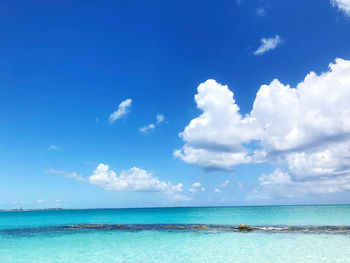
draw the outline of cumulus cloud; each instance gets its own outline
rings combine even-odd
[[[188,190],[193,193],[197,192],[200,187],[201,187],[201,183],[197,182],[193,183],[191,188]],[[205,191],[205,187],[204,189],[203,187],[199,190],[204,191]]]
[[[110,114],[109,118],[109,122],[112,124],[113,123],[117,120],[127,115],[130,111],[131,105],[133,100],[128,98],[120,103],[117,110]]]
[[[261,183],[261,185],[282,185],[289,184],[291,183],[291,179],[289,175],[289,174],[283,172],[279,170],[275,170],[272,174],[265,175],[264,173],[260,178],[259,176],[259,180]]]
[[[216,193],[221,193],[221,190],[217,188],[215,188],[214,191]]]
[[[109,166],[101,163],[97,167],[94,171],[92,175],[87,179],[90,184],[96,185],[103,188],[107,190],[124,191],[138,191],[159,192],[164,193],[176,200],[190,200],[186,196],[179,193],[183,192],[183,186],[181,183],[174,185],[170,182],[161,181],[156,177],[155,177],[149,172],[140,168],[133,167],[128,170],[123,170],[119,175],[114,171],[109,168]]]
[[[278,45],[282,43],[282,39],[277,35],[275,37],[271,38],[262,38],[261,40],[261,44],[258,48],[253,54],[256,55],[261,55],[271,50],[274,50]]]
[[[251,157],[247,155],[247,151],[241,144],[248,143],[252,137],[257,137],[256,130],[252,127],[247,129],[247,126],[253,125],[253,119],[249,117],[243,119],[233,98],[233,94],[226,86],[219,84],[214,80],[211,79],[199,85],[198,92],[195,96],[195,100],[199,109],[203,111],[201,115],[190,122],[179,136],[187,143],[181,149],[174,151],[174,156],[182,159],[186,162],[198,165],[209,169],[213,168],[228,169],[234,165],[242,163],[247,163],[251,161]]]
[[[350,16],[350,0],[330,0],[331,4],[344,12],[345,12],[346,15]]]
[[[251,112],[242,116],[230,90],[225,86],[218,83],[214,80],[209,80],[199,85],[195,100],[202,114],[191,121],[180,135],[185,143],[182,148],[174,151],[175,156],[185,161],[207,169],[222,169],[229,170],[232,166],[244,163],[259,162],[268,162],[285,169],[291,181],[289,185],[306,189],[303,193],[308,192],[327,192],[327,190],[310,191],[312,187],[325,189],[327,181],[331,184],[330,189],[346,190],[346,186],[337,188],[333,184],[338,180],[345,185],[350,172],[350,60],[336,59],[335,63],[330,65],[329,71],[318,75],[312,71],[295,88],[282,84],[277,78],[267,85],[262,85],[257,93]],[[289,179],[276,172],[276,174],[261,177],[262,188],[272,185],[282,185],[272,183],[273,179]]]
[[[340,192],[350,190],[350,174],[345,175],[341,176],[328,176],[320,177],[315,180],[294,180],[292,176],[287,172],[277,169],[272,173],[267,175],[263,174],[259,179],[261,187],[260,189],[256,189],[251,193],[249,194],[248,199],[270,199],[274,197],[285,197],[290,198],[304,196],[308,194],[323,194]]]
[[[157,114],[156,117],[156,122],[155,124],[153,123],[150,124],[142,127],[139,129],[139,132],[144,133],[149,132],[147,131],[153,130],[155,129],[157,125],[162,124],[160,123],[164,122],[165,118],[163,114]]]

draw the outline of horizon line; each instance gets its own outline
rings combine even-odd
[[[20,208],[4,209],[0,209],[0,212],[21,212],[36,211],[40,211],[69,210],[116,210],[139,209],[158,209],[181,208],[214,208],[237,207],[267,207],[290,206],[335,206],[350,205],[350,203],[336,203],[334,204],[292,204],[278,205],[274,204],[270,205],[234,205],[212,206],[157,206],[151,207],[153,206],[147,207],[123,207],[117,208],[119,207],[111,208],[63,208],[59,207],[55,208],[56,207],[46,208]]]

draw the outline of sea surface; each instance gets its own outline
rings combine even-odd
[[[350,205],[336,205],[334,206],[276,206],[240,207],[171,208],[115,209],[66,210],[9,212],[0,212],[0,263],[24,262],[32,263],[71,262],[75,263],[124,262],[141,263],[174,262],[194,262],[285,263],[327,263],[350,263]],[[252,228],[247,230],[237,228],[242,223]]]

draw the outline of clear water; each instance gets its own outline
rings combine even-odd
[[[0,262],[78,262],[188,262],[259,262],[263,263],[286,262],[300,263],[317,262],[350,262],[350,233],[327,233],[323,232],[315,233],[299,231],[282,233],[253,231],[249,232],[215,231],[202,230],[198,231],[148,230],[126,231],[99,229],[66,229],[62,231],[63,226],[82,224],[191,224],[237,225],[242,223],[253,226],[329,226],[350,227],[350,206],[272,206],[270,207],[230,207],[208,208],[178,208],[102,210],[73,210],[18,212],[0,212]]]

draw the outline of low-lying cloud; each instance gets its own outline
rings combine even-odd
[[[101,187],[107,190],[122,191],[138,191],[157,192],[164,193],[170,197],[177,200],[187,200],[189,199],[184,195],[180,193],[183,192],[183,187],[182,183],[175,185],[170,182],[171,181],[166,182],[162,181],[156,177],[155,177],[149,172],[140,168],[134,167],[127,170],[123,170],[119,175],[114,171],[110,169],[108,165],[100,163],[96,168],[91,176],[86,179],[91,184]]]
[[[261,86],[257,93],[251,112],[245,115],[241,114],[235,101],[233,92],[226,86],[222,85],[211,79],[199,85],[195,100],[198,108],[202,111],[201,115],[192,120],[179,135],[185,143],[182,148],[174,151],[174,155],[188,163],[195,164],[208,170],[215,169],[230,170],[233,166],[245,163],[270,162],[276,167],[276,172],[260,177],[261,187],[270,189],[281,186],[279,179],[284,179],[283,185],[300,189],[298,195],[308,192],[321,193],[341,191],[347,190],[350,182],[350,61],[342,59],[336,59],[335,63],[330,65],[328,71],[319,75],[313,72],[309,73],[295,88],[283,84],[277,79],[273,80],[270,84]]]

